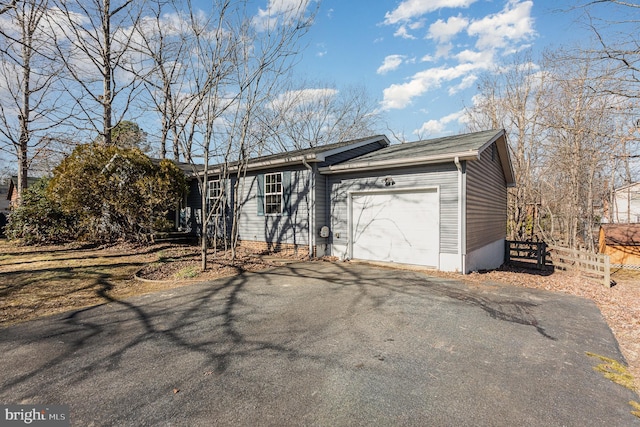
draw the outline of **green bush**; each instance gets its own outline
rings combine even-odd
[[[48,197],[58,202],[63,212],[76,218],[78,231],[83,239],[94,241],[126,240],[130,241],[145,240],[148,235],[167,226],[166,218],[169,210],[176,208],[179,201],[186,190],[186,184],[183,172],[169,160],[163,160],[155,164],[137,148],[124,148],[94,144],[79,145],[54,171],[54,175],[47,190]]]
[[[49,179],[43,178],[34,183],[23,193],[21,204],[11,212],[5,231],[6,236],[12,240],[20,239],[26,244],[37,244],[65,242],[76,238],[75,225],[75,219],[73,215],[64,213],[57,202],[48,197],[47,190]]]

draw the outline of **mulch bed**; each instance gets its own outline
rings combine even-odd
[[[158,261],[148,264],[137,273],[137,277],[146,280],[166,281],[185,280],[212,280],[218,278],[225,277],[246,272],[259,271],[264,269],[283,265],[283,262],[308,259],[307,255],[282,254],[275,258],[270,254],[253,251],[241,248],[237,248],[235,260],[232,256],[231,251],[209,249],[207,256],[207,267],[206,271],[201,271],[201,256],[199,248],[193,247],[176,247],[160,255]]]

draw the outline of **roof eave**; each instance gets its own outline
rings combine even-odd
[[[309,163],[316,163],[323,162],[330,156],[357,148],[376,142],[380,143],[381,148],[388,146],[390,143],[388,139],[385,135],[377,135],[358,142],[340,147],[324,151],[320,151],[303,155],[285,157],[281,157],[276,159],[256,161],[249,160],[246,166],[246,171],[254,171]],[[223,171],[221,165],[216,165],[208,169],[208,174],[221,174]],[[228,171],[233,172],[238,170],[239,166],[238,163],[228,167]],[[202,175],[203,171],[199,170],[197,175]]]
[[[409,159],[399,159],[372,161],[356,163],[345,163],[324,167],[319,169],[320,173],[325,175],[332,174],[354,172],[387,169],[401,167],[420,166],[420,165],[444,163],[454,162],[456,158],[459,160],[479,160],[479,152],[475,150],[456,153],[449,153],[442,155],[416,157]]]
[[[308,163],[320,162],[324,160],[318,158],[315,154],[308,154],[308,155],[288,157],[271,160],[247,163],[246,168],[247,171],[251,171],[269,169],[292,165]],[[220,165],[216,165],[208,168],[208,174],[219,174],[223,173],[223,169]],[[235,164],[228,166],[227,171],[229,172],[236,172],[241,165]],[[202,175],[203,171],[199,171],[198,174]]]

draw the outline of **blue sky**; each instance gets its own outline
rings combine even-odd
[[[590,37],[589,31],[575,21],[579,12],[570,12],[571,2],[500,0],[388,0],[382,1],[360,0],[323,0],[315,24],[306,38],[307,44],[297,72],[313,79],[335,83],[338,88],[354,84],[363,84],[374,99],[378,100],[391,130],[408,141],[457,133],[465,126],[460,120],[462,109],[472,103],[478,76],[500,64],[509,61],[516,52],[530,48],[537,52],[547,47],[556,47],[558,40],[565,44],[582,42]]]
[[[569,11],[572,6],[585,0],[322,0],[314,23],[303,41],[305,46],[295,72],[299,79],[331,85],[343,90],[354,85],[363,85],[372,99],[376,100],[385,120],[376,131],[387,134],[394,143],[394,134],[405,142],[458,133],[464,129],[463,108],[472,105],[479,76],[499,65],[510,62],[516,52],[531,48],[536,52],[563,44],[587,44],[592,35],[583,25],[576,22],[582,10]],[[302,0],[252,0],[257,15],[282,10]],[[14,159],[0,150],[0,168],[14,165]],[[140,122],[145,130],[158,128],[157,119]],[[207,0],[197,0],[196,4],[204,9],[208,6]],[[598,12],[611,13],[610,6],[603,6]],[[311,0],[311,8],[318,3]]]

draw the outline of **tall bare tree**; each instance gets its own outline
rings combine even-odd
[[[187,76],[189,71],[185,65],[188,53],[188,39],[190,34],[188,20],[181,11],[178,4],[171,1],[159,0],[150,0],[148,9],[151,14],[140,21],[136,29],[137,34],[130,46],[141,56],[140,67],[138,74],[144,82],[144,87],[153,110],[158,114],[161,123],[159,136],[161,157],[165,159],[169,142],[173,160],[180,161],[180,144],[178,138],[178,120],[181,115],[181,110],[187,106],[184,102],[184,92],[188,86]]]
[[[26,0],[15,3],[0,16],[0,96],[0,150],[8,152],[16,157],[18,166],[18,196],[27,188],[27,176],[33,161],[46,149],[52,139],[47,137],[45,133],[52,133],[55,126],[61,122],[63,118],[59,113],[61,102],[58,86],[60,75],[46,29],[46,22],[52,19],[48,0]]]
[[[535,224],[538,217],[541,197],[537,179],[539,173],[541,144],[545,132],[541,124],[541,113],[545,108],[548,83],[548,75],[533,62],[530,52],[515,57],[511,63],[497,69],[481,78],[478,85],[479,92],[475,100],[475,104],[467,109],[468,127],[472,131],[504,128],[507,132],[511,157],[517,178],[518,186],[509,190],[508,219],[510,239],[530,239],[536,235]]]
[[[188,94],[181,101],[186,108],[180,108],[178,134],[185,157],[193,164],[204,164],[197,171],[199,191],[202,196],[199,220],[202,233],[201,240],[202,270],[207,268],[208,233],[216,201],[208,200],[210,165],[212,161],[224,165],[216,173],[224,179],[229,177],[229,165],[233,163],[237,177],[244,173],[246,162],[262,140],[257,134],[257,110],[272,97],[276,81],[286,75],[300,48],[299,41],[310,25],[311,17],[308,13],[309,0],[302,0],[293,4],[276,4],[277,7],[256,13],[247,1],[234,2],[227,0],[214,1],[211,14],[206,17],[191,7],[188,11],[189,30],[188,57],[183,65],[188,72],[189,85],[182,92]],[[236,241],[233,236],[237,234],[237,222],[241,209],[239,197],[235,197],[232,221],[232,248]],[[233,191],[238,195],[241,180],[236,179]]]
[[[132,107],[132,100],[138,91],[141,81],[135,73],[137,56],[133,55],[130,46],[135,33],[134,28],[139,24],[145,5],[144,1],[124,0],[54,0],[62,18],[52,21],[52,29],[55,36],[60,61],[62,61],[71,79],[67,87],[69,94],[82,113],[76,124],[79,128],[97,132],[105,145],[111,145],[111,132],[115,124],[123,120]]]
[[[618,122],[626,120],[624,113],[628,105],[628,99],[615,94],[620,88],[620,81],[597,61],[586,58],[578,60],[562,51],[547,54],[546,67],[552,77],[552,87],[547,96],[549,100],[544,111],[544,125],[547,130],[544,142],[544,158],[545,168],[542,177],[545,193],[550,196],[547,202],[555,205],[556,217],[562,232],[557,238],[571,247],[584,247],[589,250],[594,250],[594,229],[600,219],[602,206],[607,197],[611,158],[620,153],[623,136]]]
[[[471,130],[502,127],[506,129],[518,184],[509,194],[509,237],[517,239],[540,238],[549,241],[594,250],[594,230],[603,213],[611,180],[615,178],[616,160],[625,149],[624,136],[628,131],[628,114],[633,108],[627,98],[614,94],[621,91],[621,81],[597,60],[576,56],[567,51],[547,52],[538,62],[527,56],[521,57],[498,72],[486,75],[480,81],[479,92],[474,105],[467,110]]]

